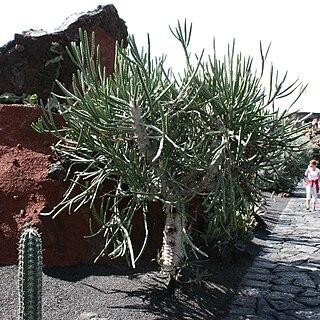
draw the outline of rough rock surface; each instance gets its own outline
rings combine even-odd
[[[44,263],[46,267],[75,265],[81,263],[91,263],[98,254],[103,245],[104,239],[100,238],[84,239],[84,235],[90,234],[88,224],[90,213],[86,208],[70,215],[64,212],[53,220],[51,216],[44,216],[39,214],[55,206],[61,198],[67,187],[68,183],[53,180],[48,178],[48,168],[52,160],[51,146],[55,141],[52,136],[39,134],[31,128],[31,124],[36,121],[42,114],[41,110],[37,107],[18,105],[0,105],[0,162],[1,166],[0,175],[0,264],[17,264],[17,244],[19,236],[19,228],[27,222],[31,222],[37,226],[42,234],[44,253]],[[161,216],[161,205],[154,203],[150,208],[151,217],[149,221],[150,243],[145,256],[155,257],[155,253],[161,246],[163,223]],[[144,237],[142,214],[138,213],[134,221],[133,232],[133,245],[137,248],[141,247]]]
[[[18,105],[0,105],[0,264],[17,264],[17,244],[19,236],[19,228],[29,221],[37,226],[42,234],[44,253],[44,263],[46,267],[65,266],[83,263],[91,263],[103,247],[104,239],[84,239],[83,236],[89,234],[88,221],[90,217],[90,210],[83,208],[72,214],[63,213],[53,220],[51,216],[39,215],[57,205],[68,186],[68,182],[50,180],[48,176],[48,169],[52,159],[50,146],[56,142],[51,136],[37,134],[30,126],[41,114],[41,110],[37,107]],[[67,55],[65,48],[72,41],[79,41],[79,28],[88,31],[89,36],[95,31],[96,44],[100,44],[102,65],[106,67],[108,74],[113,73],[115,42],[120,40],[126,47],[127,29],[123,20],[119,18],[117,11],[113,5],[100,6],[94,11],[70,17],[56,32],[49,34],[41,30],[36,31],[32,30],[16,35],[13,41],[0,49],[0,99],[8,93],[18,96],[36,94],[43,100],[47,99],[51,91],[58,93],[54,80],[58,79],[69,87],[76,68]],[[161,207],[159,203],[152,203],[150,207],[149,229],[150,243],[146,251],[146,256],[154,257],[156,252],[161,246],[163,225]],[[136,250],[142,246],[144,238],[144,231],[142,213],[138,212],[133,222],[133,245]]]
[[[61,215],[58,219],[52,221],[50,217],[40,217],[39,213],[47,208],[53,207],[59,199],[65,188],[62,183],[47,178],[48,167],[51,161],[51,151],[50,146],[54,141],[51,136],[37,134],[30,126],[42,113],[37,107],[12,105],[0,105],[0,162],[1,166],[0,175],[0,264],[13,264],[17,262],[17,243],[19,236],[19,228],[27,222],[31,222],[38,226],[42,234],[44,245],[44,261],[46,266],[67,265],[83,262],[86,252],[83,243],[83,233],[88,232],[87,221],[88,217],[83,214],[78,216]]]
[[[76,67],[71,61],[65,49],[72,41],[79,42],[79,27],[87,31],[90,36],[94,30],[96,39],[96,44],[100,44],[102,65],[106,66],[107,72],[112,73],[113,69],[115,42],[122,41],[125,46],[128,34],[125,22],[119,18],[116,8],[112,5],[100,6],[95,10],[84,14],[74,15],[66,20],[64,24],[53,33],[49,34],[42,30],[30,30],[19,34],[15,34],[14,39],[4,46],[0,48],[0,102],[6,102],[5,93],[15,94],[17,96],[38,94],[36,95],[45,102],[51,91],[59,92],[54,80],[57,79],[69,87],[71,82],[72,74],[76,71]]]

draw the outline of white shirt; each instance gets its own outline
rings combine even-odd
[[[315,170],[311,169],[313,168],[308,167],[307,172],[308,170],[308,177],[307,175],[308,180],[314,180],[318,179],[318,175],[320,171],[318,168],[315,168]]]

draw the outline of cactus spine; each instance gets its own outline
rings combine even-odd
[[[19,243],[19,320],[42,320],[42,246],[40,234],[34,227],[25,227],[22,232]]]

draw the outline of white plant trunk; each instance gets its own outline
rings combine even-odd
[[[179,213],[172,205],[168,205],[166,209],[166,220],[164,230],[162,256],[162,271],[170,273],[172,275],[174,275],[177,269],[181,264],[183,260],[184,256],[183,244],[182,233],[182,220]]]
[[[162,255],[161,259],[162,265],[162,271],[174,276],[178,267],[180,266],[184,256],[182,233],[183,228],[180,214],[172,204],[168,204],[166,207],[166,219],[164,231]],[[141,151],[146,154],[148,160],[151,165],[162,171],[162,161],[155,163],[155,156],[151,146],[150,140],[147,134],[141,115],[140,108],[131,103],[131,108],[133,119],[133,123],[138,145]],[[168,194],[168,188],[166,180],[162,177],[162,188],[165,199]]]

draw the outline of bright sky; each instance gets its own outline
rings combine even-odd
[[[307,91],[294,107],[304,111],[320,112],[320,40],[319,36],[320,26],[319,12],[320,6],[319,0],[211,0],[200,0],[196,1],[182,0],[164,0],[160,1],[142,0],[117,0],[104,2],[93,0],[66,0],[44,1],[34,0],[22,1],[1,1],[0,8],[1,15],[0,22],[0,47],[13,38],[14,34],[31,29],[43,29],[50,32],[57,27],[70,15],[77,12],[93,10],[100,4],[114,4],[121,18],[126,21],[129,33],[135,35],[138,46],[146,45],[146,33],[151,35],[151,45],[154,55],[167,54],[169,66],[181,66],[182,56],[180,48],[170,32],[168,26],[175,26],[178,19],[193,22],[193,36],[191,42],[193,51],[200,53],[204,47],[208,55],[212,49],[212,41],[215,36],[218,53],[224,54],[227,50],[227,44],[232,42],[235,37],[237,50],[254,57],[259,62],[259,41],[261,40],[265,47],[272,41],[271,49],[268,61],[282,74],[288,71],[290,80],[300,79],[304,84],[308,84]]]

